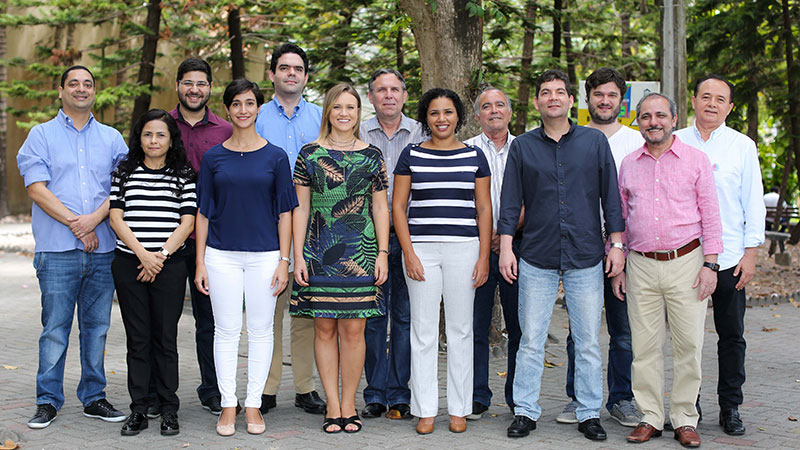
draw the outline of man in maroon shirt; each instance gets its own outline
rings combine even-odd
[[[206,105],[210,97],[212,86],[212,75],[211,68],[207,62],[199,58],[193,57],[185,60],[178,67],[176,85],[179,103],[169,114],[176,120],[189,161],[195,172],[199,172],[203,155],[210,148],[228,139],[232,133],[232,125],[210,111]],[[193,233],[186,242],[188,249],[187,265],[193,312],[196,326],[196,345],[197,357],[201,375],[201,384],[196,388],[203,408],[218,416],[221,412],[220,395],[217,384],[213,354],[214,320],[209,296],[199,292],[193,282],[195,274],[195,238]],[[147,417],[152,417],[150,408]]]

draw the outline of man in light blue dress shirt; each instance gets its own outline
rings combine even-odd
[[[287,43],[277,48],[271,56],[269,76],[275,88],[274,98],[261,107],[255,125],[258,134],[271,143],[283,149],[288,155],[292,171],[300,150],[306,144],[315,140],[319,135],[322,111],[320,107],[305,100],[302,95],[308,79],[308,56],[298,45]],[[313,349],[314,330],[313,319],[291,316],[290,323],[292,368],[296,393],[294,405],[311,414],[324,414],[326,405],[315,390],[313,375],[314,364]],[[282,327],[285,308],[291,292],[290,286],[279,297],[276,307],[274,326],[274,342],[272,362],[262,399],[262,414],[276,406],[276,396],[280,383],[282,367]]]
[[[45,123],[33,127],[17,155],[17,163],[29,196],[33,200],[32,223],[35,245],[34,263],[41,292],[43,329],[39,341],[39,365],[36,381],[37,409],[27,426],[35,429],[48,427],[64,403],[63,382],[65,360],[76,304],[80,338],[81,379],[77,387],[77,395],[84,407],[84,415],[112,422],[124,421],[125,415],[115,409],[105,398],[104,352],[114,289],[111,271],[115,238],[107,220],[112,169],[129,151],[117,129],[98,123],[91,113],[95,98],[94,76],[84,66],[73,66],[63,73],[58,91],[63,105],[56,117]]]
[[[744,337],[745,287],[754,277],[758,248],[765,240],[765,209],[761,174],[756,145],[749,137],[726,126],[725,120],[733,108],[734,85],[719,75],[709,75],[696,82],[692,103],[696,118],[694,125],[675,132],[683,142],[701,150],[708,156],[713,168],[722,224],[724,253],[720,254],[717,288],[712,295],[714,322],[718,337],[718,356],[719,374],[717,390],[720,409],[720,424],[728,435],[742,435],[746,432],[737,408],[743,401],[742,386],[745,380],[745,355],[746,343]]]

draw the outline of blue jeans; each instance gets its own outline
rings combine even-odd
[[[499,257],[498,253],[490,252],[489,276],[487,282],[476,290],[473,315],[473,325],[474,329],[473,342],[473,359],[474,363],[473,382],[473,402],[477,402],[488,407],[491,403],[492,393],[488,385],[489,373],[489,339],[495,290],[499,285],[501,303],[508,335],[508,347],[507,372],[505,386],[505,400],[508,405],[513,405],[513,387],[517,353],[519,346],[521,334],[518,315],[518,283],[509,284],[503,278],[499,271]]]
[[[363,393],[365,403],[377,403],[391,406],[410,403],[410,390],[408,386],[410,375],[410,316],[409,297],[402,266],[402,251],[396,236],[393,232],[389,241],[389,272],[387,280],[383,285],[383,295],[378,305],[384,315],[380,317],[370,318],[366,320],[365,337],[366,348],[365,363],[365,372],[367,385]],[[390,328],[390,339],[387,352],[387,321]]]
[[[37,374],[37,405],[50,404],[59,410],[64,403],[63,382],[65,360],[76,303],[79,329],[81,376],[76,395],[84,406],[105,397],[104,352],[114,289],[111,271],[113,252],[101,253],[87,253],[80,250],[63,252],[36,252],[33,261],[40,287],[42,308],[41,320],[43,328],[39,341],[39,366]]]
[[[540,269],[520,260],[519,267],[519,316],[522,336],[518,353],[514,391],[515,413],[537,421],[542,411],[538,403],[541,388],[545,343],[560,280],[564,287],[575,344],[577,351],[575,361],[576,367],[575,392],[578,403],[576,415],[579,422],[598,417],[602,401],[602,377],[601,358],[598,337],[601,321],[603,280],[602,263],[585,269],[559,270]]]
[[[610,339],[609,344],[607,376],[609,395],[606,405],[607,410],[611,411],[614,405],[623,400],[631,401],[633,397],[631,386],[631,366],[633,358],[630,327],[628,322],[627,303],[620,301],[613,294],[610,279],[604,276],[604,295],[606,322]],[[571,331],[567,338],[568,368],[567,366],[566,394],[575,401],[574,384],[574,344]]]

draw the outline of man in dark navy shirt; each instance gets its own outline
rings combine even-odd
[[[543,365],[545,341],[560,280],[565,290],[576,354],[575,392],[578,405],[576,412],[580,431],[591,440],[606,440],[606,434],[598,419],[603,395],[601,357],[598,339],[603,301],[603,271],[612,277],[622,271],[624,264],[621,235],[624,229],[614,161],[606,136],[600,131],[575,125],[567,118],[574,101],[567,76],[559,70],[548,70],[537,79],[534,103],[541,115],[543,125],[516,138],[510,148],[503,182],[498,233],[501,237],[499,271],[511,283],[519,277],[519,315],[522,337],[518,353],[513,393],[516,417],[507,431],[509,437],[524,437],[535,427],[542,410],[538,403]],[[512,249],[512,241],[523,205],[524,213],[519,268]],[[600,220],[601,203],[611,248],[603,268],[604,245]]]

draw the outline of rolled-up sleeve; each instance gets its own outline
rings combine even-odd
[[[47,144],[41,126],[36,126],[29,132],[28,136],[17,154],[17,164],[21,175],[24,179],[25,187],[29,187],[33,183],[44,181],[47,182],[51,180],[50,159],[47,149]]]
[[[277,166],[275,181],[275,201],[274,210],[276,214],[276,220],[280,214],[292,210],[299,205],[294,185],[292,181],[292,172],[289,164],[288,157],[284,154],[277,162]]]
[[[701,218],[702,238],[703,240],[702,245],[704,255],[719,254],[723,252],[722,231],[722,227],[715,184],[710,161],[705,154],[699,153],[699,175],[695,186],[698,206]]]
[[[742,206],[745,218],[744,245],[746,248],[757,247],[764,243],[765,239],[765,226],[766,208],[763,199],[763,189],[758,152],[755,143],[748,139],[749,144],[745,154],[744,167],[742,177]]]

